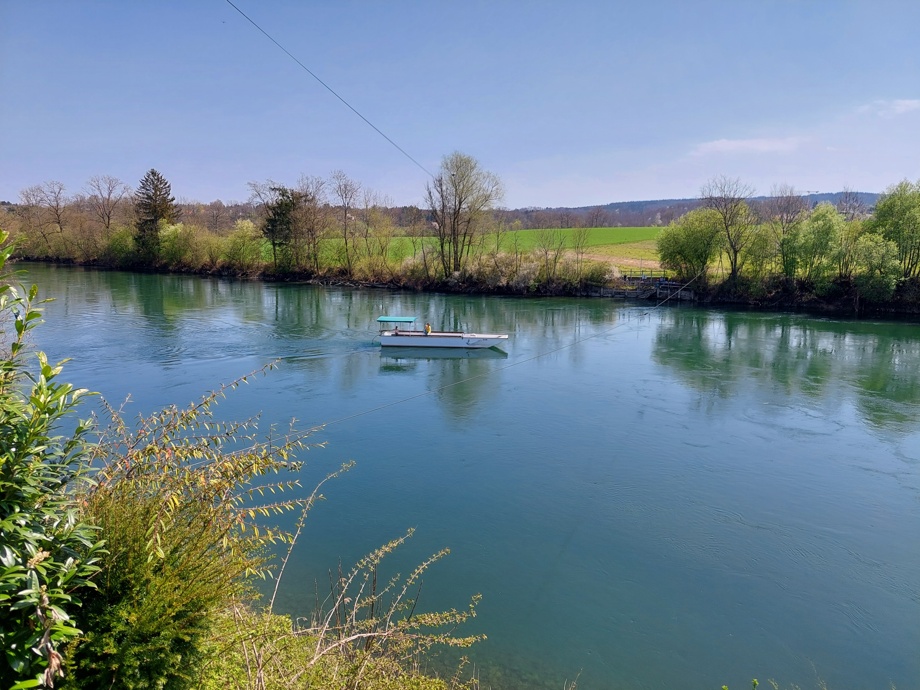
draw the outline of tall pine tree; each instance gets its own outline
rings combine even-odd
[[[263,226],[263,234],[271,243],[274,267],[279,270],[279,252],[281,255],[281,267],[290,269],[291,259],[289,248],[296,231],[296,214],[303,197],[301,193],[283,186],[270,188],[275,198],[266,205],[267,213]]]
[[[151,168],[142,179],[134,196],[135,222],[135,243],[139,260],[143,263],[155,263],[159,253],[159,222],[173,223],[179,220],[180,212],[171,193],[171,186],[162,174]]]

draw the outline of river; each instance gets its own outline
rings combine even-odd
[[[356,460],[354,469],[326,486],[283,582],[282,610],[307,615],[329,569],[351,562],[412,527],[417,531],[391,562],[403,570],[445,546],[452,554],[428,571],[421,597],[422,608],[463,608],[475,592],[483,595],[476,620],[460,633],[485,632],[489,637],[469,652],[485,687],[558,688],[577,677],[579,688],[749,687],[752,678],[808,688],[917,688],[920,683],[920,328],[916,324],[828,320],[798,314],[734,312],[592,300],[453,296],[95,271],[31,264],[25,278],[53,299],[34,338],[53,360],[70,357],[63,379],[99,392],[116,406],[130,395],[129,415],[198,399],[205,392],[276,360],[278,368],[234,393],[218,407],[221,417],[238,419],[262,413],[261,428],[297,419],[300,427],[324,426],[312,438],[328,446],[305,453],[304,485],[309,487],[343,462]],[[444,358],[380,351],[374,321],[381,314],[413,315],[439,329],[458,328],[511,334],[505,351]]]

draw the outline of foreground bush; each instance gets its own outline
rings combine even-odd
[[[452,678],[442,679],[423,673],[426,654],[435,646],[466,648],[483,636],[456,637],[453,630],[474,615],[479,596],[473,598],[467,610],[426,613],[416,612],[420,576],[434,563],[447,554],[446,550],[432,556],[403,579],[396,575],[385,582],[379,571],[382,560],[409,537],[411,533],[372,552],[349,572],[336,574],[328,598],[318,605],[308,623],[272,613],[272,601],[263,609],[237,604],[222,611],[211,639],[213,646],[202,682],[208,690],[314,687],[328,689],[366,688],[370,690],[393,688],[415,688],[423,690],[476,687],[474,679],[462,683],[463,661]]]
[[[85,688],[114,687],[134,689],[195,687],[216,612],[230,602],[247,596],[247,579],[264,571],[268,545],[290,538],[280,531],[256,527],[256,519],[303,507],[302,498],[259,503],[256,494],[283,491],[297,486],[296,478],[266,482],[266,475],[297,471],[301,465],[288,459],[292,452],[305,446],[302,434],[291,433],[265,441],[253,441],[247,434],[247,424],[215,422],[212,408],[218,398],[241,382],[205,396],[200,402],[185,409],[172,407],[140,420],[135,428],[128,428],[117,411],[111,410],[113,424],[101,437],[90,458],[95,483],[81,498],[85,517],[100,528],[109,546],[94,592],[85,598],[80,620],[87,631],[71,650],[71,667],[66,687]]]
[[[35,305],[36,289],[25,292],[8,283],[8,275],[0,276],[0,332],[6,352],[0,362],[0,647],[4,651],[0,666],[0,688],[51,686],[61,673],[61,647],[81,633],[72,622],[81,598],[92,586],[89,579],[97,570],[102,544],[98,534],[79,513],[73,491],[83,479],[82,462],[88,447],[85,440],[86,422],[78,422],[69,436],[55,435],[67,415],[71,414],[85,392],[57,380],[62,366],[51,366],[43,353],[36,353],[31,367],[26,357],[26,338],[41,316]],[[0,275],[10,255],[10,246],[0,248]],[[0,244],[7,238],[0,232]]]
[[[291,430],[279,435],[273,429],[264,441],[253,438],[254,422],[225,423],[214,420],[214,404],[246,377],[184,409],[170,407],[127,427],[118,411],[110,410],[113,422],[90,456],[95,482],[81,497],[85,518],[99,527],[109,546],[93,592],[86,596],[79,619],[86,633],[71,647],[66,688],[118,687],[134,690],[200,688],[208,677],[221,687],[270,688],[292,683],[317,687],[376,687],[405,678],[429,682],[412,670],[414,662],[434,645],[467,646],[478,637],[457,638],[448,631],[474,614],[475,598],[464,612],[417,613],[415,595],[422,572],[447,552],[438,553],[402,580],[397,578],[378,588],[378,568],[383,558],[405,541],[399,538],[372,553],[347,574],[339,574],[329,598],[314,614],[311,626],[282,626],[272,612],[274,595],[262,606],[251,588],[255,578],[271,573],[269,550],[287,544],[287,550],[272,581],[276,592],[288,558],[323,483],[307,496],[267,502],[263,499],[299,487],[297,478],[279,476],[301,469],[291,454],[310,448],[305,435]],[[290,533],[269,527],[264,519],[294,509],[300,514]]]

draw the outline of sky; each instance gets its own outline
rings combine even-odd
[[[0,200],[16,201],[22,188],[55,180],[77,195],[94,175],[112,175],[135,187],[148,168],[156,168],[168,179],[178,200],[239,202],[249,197],[249,181],[295,185],[302,176],[327,178],[339,169],[387,203],[423,205],[425,187],[445,156],[459,150],[503,181],[505,208],[595,206],[619,201],[697,197],[705,182],[718,176],[736,177],[762,195],[785,183],[803,192],[880,191],[903,179],[920,180],[920,3],[915,0],[434,0],[232,0],[171,0],[0,0]]]

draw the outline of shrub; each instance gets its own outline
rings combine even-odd
[[[238,220],[234,225],[234,229],[227,241],[225,251],[224,258],[229,266],[234,270],[240,273],[249,273],[261,267],[262,261],[263,240],[261,234],[250,220]]]
[[[61,675],[61,647],[81,633],[71,622],[84,592],[92,586],[89,579],[98,569],[96,564],[102,545],[95,530],[81,520],[72,489],[83,480],[87,422],[79,422],[69,436],[53,435],[65,416],[71,413],[86,391],[56,380],[63,367],[50,365],[42,352],[36,353],[37,369],[32,373],[24,360],[26,335],[39,322],[40,314],[35,305],[36,287],[25,293],[5,281],[0,277],[0,328],[9,352],[0,362],[0,647],[5,651],[0,666],[0,686],[22,688],[53,684],[53,677]],[[9,244],[0,249],[0,272],[12,252]],[[0,232],[0,243],[7,241],[7,234]]]
[[[415,599],[422,574],[447,551],[433,555],[404,579],[377,577],[381,560],[406,540],[398,538],[373,552],[348,573],[339,573],[328,598],[307,627],[281,626],[272,613],[273,597],[261,611],[250,588],[251,578],[269,573],[268,546],[286,542],[288,549],[275,580],[276,591],[286,562],[323,483],[307,497],[263,504],[258,497],[298,486],[297,480],[266,482],[266,475],[298,470],[301,465],[288,459],[293,451],[307,447],[304,435],[291,431],[264,441],[254,441],[247,431],[253,423],[220,423],[212,415],[216,401],[245,378],[182,410],[172,407],[140,420],[136,429],[129,429],[113,409],[111,427],[101,438],[92,457],[95,484],[80,497],[87,517],[99,526],[110,545],[94,592],[86,597],[80,619],[87,633],[73,646],[65,688],[119,687],[131,690],[200,688],[203,682],[249,688],[281,687],[307,679],[324,687],[370,687],[400,687],[398,679],[425,679],[411,672],[411,661],[435,645],[467,646],[479,637],[455,637],[450,630],[473,615],[477,596],[464,611],[417,613]],[[264,517],[295,509],[301,513],[290,533],[265,526]]]
[[[196,687],[215,613],[229,601],[247,594],[247,579],[265,572],[265,549],[270,543],[289,539],[284,532],[257,526],[256,519],[304,506],[303,498],[264,503],[257,501],[260,494],[285,490],[297,485],[296,479],[257,484],[267,475],[299,470],[299,463],[288,460],[293,450],[305,447],[303,434],[291,433],[259,442],[246,434],[253,422],[221,423],[212,419],[215,401],[248,379],[244,378],[204,397],[200,402],[183,409],[169,407],[139,421],[137,429],[129,429],[116,410],[111,410],[112,424],[102,436],[93,455],[95,485],[81,497],[87,518],[100,527],[110,546],[94,593],[86,597],[80,619],[87,631],[72,650],[74,671],[64,687],[85,688],[112,687],[140,690]]]
[[[166,266],[175,269],[198,269],[205,263],[202,236],[206,232],[199,228],[180,223],[164,227],[160,235],[159,261]]]
[[[855,253],[861,268],[854,280],[859,296],[871,302],[883,302],[892,298],[901,275],[900,265],[898,257],[898,249],[896,244],[878,235],[869,233],[857,239]]]
[[[112,267],[123,268],[131,266],[134,262],[135,251],[134,236],[133,230],[129,228],[119,228],[108,237],[100,256],[100,260],[104,265]]]
[[[214,648],[204,672],[204,687],[209,690],[228,687],[247,688],[303,688],[350,689],[417,688],[421,690],[445,690],[452,687],[476,687],[460,683],[460,669],[450,681],[421,674],[420,659],[435,645],[466,648],[484,636],[456,637],[452,629],[474,616],[479,596],[473,597],[467,609],[424,614],[416,611],[419,582],[429,567],[448,553],[446,549],[430,557],[405,577],[385,578],[380,571],[383,560],[411,536],[411,532],[375,550],[349,571],[330,576],[330,592],[305,625],[272,613],[271,603],[262,611],[246,605],[230,606],[220,614],[213,639]]]
[[[696,280],[705,286],[708,267],[718,253],[721,240],[718,214],[711,208],[700,208],[689,212],[663,229],[656,238],[657,247],[662,267],[675,272],[681,280]]]
[[[599,261],[586,261],[582,268],[582,279],[583,284],[596,286],[608,284],[613,277],[613,269],[609,264]]]

